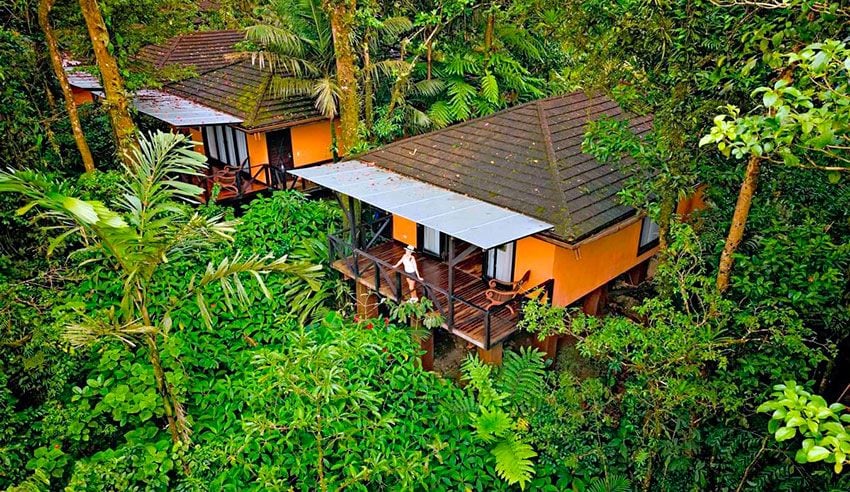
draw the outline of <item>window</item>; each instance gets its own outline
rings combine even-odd
[[[247,171],[249,168],[247,142],[247,137],[246,132],[224,125],[203,126],[204,147],[208,157],[228,165],[236,167],[241,167]]]
[[[510,242],[487,251],[486,275],[491,278],[507,282],[512,282],[514,261],[514,243]]]
[[[441,233],[435,229],[426,226],[422,226],[422,249],[427,252],[440,257],[442,254],[442,240]]]
[[[638,252],[639,255],[651,249],[657,245],[659,241],[659,228],[657,224],[648,217],[644,217],[642,222],[641,229]]]

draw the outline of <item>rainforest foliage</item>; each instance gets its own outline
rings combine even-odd
[[[848,490],[850,454],[850,186],[849,10],[843,3],[805,0],[600,1],[338,0],[98,1],[6,2],[0,36],[0,227],[0,488],[12,490],[713,490]],[[154,70],[134,58],[140,47],[195,30],[245,28],[244,54],[274,71],[271,88],[280,95],[309,95],[325,118],[339,118],[337,152],[356,152],[547,96],[578,90],[605,92],[633,114],[653,114],[652,127],[639,136],[623,121],[602,119],[587,126],[583,151],[633,174],[619,198],[659,223],[661,248],[652,280],[616,300],[605,317],[590,317],[573,308],[527,303],[520,326],[536,338],[562,337],[561,350],[552,362],[526,347],[506,351],[502,368],[465,358],[457,379],[421,370],[419,334],[442,323],[426,304],[388,306],[388,318],[362,320],[353,316],[353,294],[328,265],[327,234],[344,227],[337,202],[287,191],[261,196],[240,207],[193,203],[201,190],[173,176],[202,173],[206,163],[181,134],[147,133],[145,119],[123,108],[125,92],[192,75],[191,71]],[[68,113],[39,10],[46,14],[61,51],[115,83],[104,105],[81,105],[76,115]],[[703,196],[706,208],[687,218],[676,214],[677,201]],[[85,173],[76,120],[96,169]]]

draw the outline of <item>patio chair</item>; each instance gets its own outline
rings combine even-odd
[[[218,184],[220,187],[220,193],[230,192],[238,196],[240,191],[238,187],[238,174],[240,171],[239,167],[225,166],[215,170],[212,175],[213,184]]]
[[[489,289],[485,291],[485,296],[489,302],[485,309],[489,310],[494,307],[504,306],[509,310],[512,316],[516,314],[514,309],[509,303],[524,293],[525,286],[528,282],[530,278],[530,270],[525,272],[519,280],[514,282],[509,282],[493,279],[489,280]]]

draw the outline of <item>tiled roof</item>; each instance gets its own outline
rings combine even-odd
[[[136,56],[138,60],[149,63],[157,69],[172,65],[194,68],[195,72],[201,73],[233,63],[233,57],[238,56],[238,51],[234,48],[235,44],[245,39],[245,32],[241,30],[218,30],[192,33],[174,37],[162,44],[145,46]]]
[[[195,77],[165,85],[164,90],[212,108],[238,117],[243,120],[242,127],[254,131],[282,128],[313,119],[321,119],[321,114],[316,110],[313,99],[309,97],[297,97],[283,98],[276,96],[270,88],[271,72],[266,68],[262,68],[247,58]]]
[[[620,203],[617,195],[628,177],[611,165],[601,163],[580,150],[587,123],[601,117],[630,118],[629,127],[641,135],[651,128],[652,116],[630,117],[612,100],[604,96],[590,96],[580,91],[566,95],[531,102],[444,129],[399,141],[364,155],[360,159],[408,176],[525,214],[555,225],[555,235],[566,242],[577,242],[634,214],[636,210]]]
[[[286,127],[309,120],[321,118],[311,97],[281,98],[268,88],[272,75],[268,69],[255,64],[233,46],[245,39],[245,32],[241,30],[220,30],[193,33],[175,37],[162,44],[147,46],[138,52],[137,59],[159,68],[174,65],[192,68],[197,72],[196,76],[165,85],[162,90],[239,118],[243,120],[242,127],[253,132]]]

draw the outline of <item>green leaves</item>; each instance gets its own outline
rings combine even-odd
[[[762,413],[773,412],[768,428],[778,442],[787,441],[797,436],[798,432],[803,438],[801,446],[795,453],[795,460],[800,463],[810,463],[822,461],[833,464],[834,473],[840,473],[850,454],[850,433],[841,422],[850,421],[850,414],[842,413],[846,410],[843,405],[835,403],[828,406],[824,398],[818,395],[813,395],[793,381],[788,381],[774,386],[773,398],[759,405],[757,412]]]
[[[534,468],[533,463],[530,458],[537,456],[537,454],[530,445],[522,442],[506,439],[497,444],[492,452],[496,459],[496,468],[498,475],[511,484],[519,483],[520,487],[524,490],[527,483],[534,474]]]

